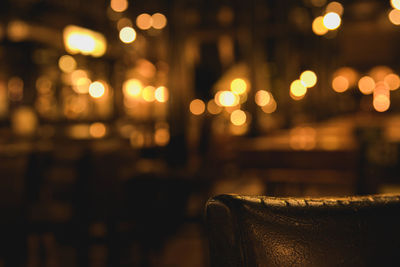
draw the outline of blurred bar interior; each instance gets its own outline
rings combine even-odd
[[[223,193],[281,196],[324,196],[400,192],[399,168],[400,120],[400,50],[397,44],[400,39],[400,0],[280,0],[202,0],[2,0],[0,4],[0,192],[0,267],[17,266],[40,267],[109,266],[208,267],[208,251],[203,219],[204,202],[211,196]]]

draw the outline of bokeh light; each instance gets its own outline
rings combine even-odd
[[[92,83],[91,83],[89,87],[89,95],[94,98],[101,98],[105,93],[105,86],[100,81],[96,81]]]
[[[395,25],[400,25],[400,10],[396,9],[394,9],[389,12],[388,17],[391,23]]]
[[[255,97],[255,102],[258,106],[262,107],[268,105],[270,103],[271,99],[271,97],[270,93],[264,90],[260,90],[256,92]]]
[[[290,86],[290,94],[296,98],[291,97],[295,100],[298,100],[297,97],[303,97],[307,92],[307,88],[304,83],[300,80],[296,80],[292,82]]]
[[[365,95],[368,95],[373,93],[375,86],[375,82],[373,78],[369,76],[364,76],[359,80],[358,85],[358,87],[361,93]]]
[[[390,2],[392,7],[395,9],[400,10],[400,0],[391,0]]]
[[[241,110],[238,109],[238,110],[233,111],[230,116],[230,119],[231,123],[237,126],[243,125],[246,121],[246,119],[247,117],[245,112]]]
[[[152,16],[146,13],[142,13],[144,14],[140,14],[136,19],[136,24],[139,29],[143,30],[147,30],[151,28],[153,22],[152,20]]]
[[[342,76],[336,76],[332,81],[332,86],[333,90],[339,93],[345,92],[349,87],[349,81],[346,77]]]
[[[222,105],[220,106],[229,107],[235,106],[238,104],[239,100],[237,96],[233,93],[230,91],[222,91],[217,94],[216,95],[216,103]]]
[[[126,96],[136,98],[140,96],[143,88],[142,82],[136,79],[130,79],[126,81],[125,81],[123,85],[123,91]]]
[[[105,136],[107,131],[106,127],[103,123],[97,122],[96,123],[92,123],[89,128],[89,132],[91,137],[96,138],[101,138]]]
[[[158,128],[160,129],[156,129],[154,136],[154,140],[156,144],[156,145],[160,146],[164,146],[168,144],[170,139],[170,134],[168,129],[166,128]]]
[[[276,111],[277,107],[277,105],[276,101],[272,98],[270,102],[266,105],[262,107],[262,111],[266,113],[266,114],[270,114]]]
[[[375,110],[379,112],[383,112],[387,111],[390,107],[390,100],[387,96],[383,95],[376,95],[378,96],[374,96],[373,101],[373,106]]]
[[[111,9],[115,11],[116,12],[123,12],[127,9],[129,4],[128,1],[129,0],[111,0],[110,5]]]
[[[310,88],[316,85],[317,81],[317,76],[314,72],[310,70],[305,70],[300,76],[300,80],[304,83],[306,87]]]
[[[155,88],[152,86],[147,86],[143,89],[142,94],[142,96],[145,101],[148,102],[154,102],[155,100]]]
[[[383,81],[386,76],[391,73],[393,73],[393,70],[387,66],[376,66],[370,70],[369,74],[376,82]]]
[[[117,28],[119,31],[123,28],[129,26],[127,27],[131,27],[133,26],[132,22],[129,18],[123,17],[124,18],[120,18],[117,23]]]
[[[59,58],[58,65],[60,69],[61,70],[66,73],[70,73],[76,69],[77,64],[75,60],[72,56],[66,55],[64,55]]]
[[[335,1],[330,3],[326,6],[325,12],[326,10],[326,13],[332,12],[336,13],[340,16],[342,16],[344,11],[343,5],[340,3]]]
[[[160,13],[156,13],[151,16],[152,20],[152,27],[156,29],[162,29],[167,25],[167,21],[166,16]]]
[[[230,87],[232,92],[238,95],[244,94],[246,92],[247,88],[247,84],[245,80],[240,78],[235,78],[237,79],[232,80]]]
[[[315,34],[320,36],[325,34],[329,31],[324,24],[322,15],[320,16],[315,18],[312,24],[312,29]]]
[[[341,19],[339,15],[337,13],[333,12],[328,12],[323,18],[323,23],[326,28],[330,30],[334,30],[338,28],[339,27],[341,23]]]
[[[63,34],[64,44],[67,51],[71,54],[75,54],[80,53],[84,55],[91,55],[95,57],[99,57],[105,54],[107,47],[107,42],[103,34],[84,28],[72,25],[64,27]]]
[[[398,75],[393,73],[389,73],[391,74],[386,75],[384,79],[384,82],[388,85],[389,89],[393,91],[393,90],[397,90],[400,86],[400,79]]]
[[[191,101],[189,108],[191,113],[195,115],[200,115],[204,113],[205,109],[205,104],[202,100],[198,99],[195,99]]]
[[[128,44],[128,43],[132,43],[136,38],[136,32],[132,27],[126,26],[120,30],[119,37],[122,42]]]
[[[85,77],[81,77],[77,79],[72,88],[77,93],[82,94],[86,94],[89,92],[89,88],[91,84],[91,80],[89,78]]]
[[[219,114],[222,110],[222,108],[215,103],[214,99],[210,99],[212,100],[208,101],[207,105],[207,109],[209,113],[214,115]]]
[[[167,101],[169,97],[169,94],[167,88],[163,86],[159,86],[155,91],[155,99],[159,102],[163,103]]]

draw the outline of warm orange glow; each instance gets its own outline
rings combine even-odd
[[[271,100],[271,96],[270,93],[264,90],[260,90],[256,92],[255,97],[255,101],[257,105],[261,107],[265,106],[269,104]]]
[[[376,82],[383,81],[386,76],[391,73],[393,73],[392,69],[386,66],[377,66],[373,68],[372,68],[369,73],[370,75]]]
[[[400,79],[398,75],[393,73],[392,73],[385,76],[384,81],[389,87],[389,89],[393,91],[393,90],[397,90],[400,86]]]
[[[239,100],[237,96],[233,93],[230,91],[222,91],[216,94],[216,103],[222,106],[226,107],[230,107],[235,106],[238,104]]]
[[[47,95],[52,93],[52,82],[48,77],[44,76],[40,76],[37,80],[36,83],[36,87],[39,94]]]
[[[89,87],[91,84],[91,80],[85,77],[81,77],[77,79],[76,82],[73,87],[72,87],[75,92],[81,94],[87,94],[89,91]]]
[[[144,13],[140,15],[139,15],[136,20],[136,23],[139,29],[143,30],[147,30],[150,29],[153,23],[153,19],[152,18],[149,14],[145,13]]]
[[[347,79],[349,85],[347,86],[351,87],[356,85],[358,81],[358,77],[359,75],[357,72],[357,71],[350,67],[341,67],[334,72],[333,77],[342,76]],[[370,77],[374,78],[373,76]]]
[[[66,73],[70,73],[76,69],[77,64],[75,60],[72,56],[66,55],[64,55],[59,58],[58,65],[61,70]]]
[[[102,123],[97,122],[90,125],[89,130],[90,135],[94,138],[101,138],[105,136],[107,130],[105,125]]]
[[[388,17],[391,23],[395,25],[400,25],[400,10],[396,9],[394,9],[389,12]]]
[[[207,109],[210,114],[215,114],[213,115],[219,114],[222,110],[222,108],[216,104],[214,100],[213,99],[211,100],[207,103]]]
[[[338,76],[334,78],[332,82],[332,86],[333,90],[339,93],[345,92],[349,87],[349,82],[347,78],[343,76]]]
[[[116,12],[124,12],[128,7],[128,1],[126,0],[111,0],[110,5],[111,9],[115,11]]]
[[[105,37],[100,33],[91,30],[76,26],[71,25],[64,28],[63,32],[64,44],[66,49],[69,53],[74,54],[80,53],[86,55],[91,55],[95,57],[99,57],[105,54],[107,47],[107,43]]]
[[[164,146],[168,144],[170,139],[170,134],[168,129],[164,128],[158,128],[160,129],[156,129],[154,136],[154,140],[157,145],[160,146]]]
[[[23,106],[19,107],[14,110],[11,116],[11,125],[13,130],[15,134],[23,136],[31,136],[35,134],[38,124],[38,120],[36,114],[32,108]]]
[[[326,13],[332,12],[336,13],[340,16],[344,15],[343,14],[343,10],[344,11],[343,5],[338,2],[332,2],[328,4],[326,8]]]
[[[142,91],[143,86],[141,82],[142,81],[140,81],[136,79],[131,79],[126,81],[125,81],[123,85],[123,91],[126,96],[136,98],[140,96]]]
[[[316,144],[316,130],[310,127],[296,127],[290,131],[290,145],[292,149],[297,150],[311,150],[315,148]]]
[[[326,28],[330,30],[334,30],[338,28],[339,27],[341,23],[341,19],[339,15],[337,13],[333,12],[328,12],[323,18],[323,23]]]
[[[291,98],[295,99],[293,100],[298,100],[297,98],[301,97],[302,98],[307,92],[307,88],[304,83],[300,80],[296,80],[292,82],[290,86],[290,92],[291,96],[295,96]]]
[[[245,112],[241,110],[238,109],[238,110],[233,111],[230,116],[230,119],[231,123],[237,126],[243,125],[246,121],[246,119],[247,117]]]
[[[152,86],[146,86],[143,90],[142,95],[143,99],[147,102],[154,102],[155,100],[155,88]]]
[[[329,31],[325,26],[323,22],[323,17],[321,16],[315,18],[312,24],[312,29],[315,34],[320,36],[325,34]]]
[[[391,0],[390,2],[393,8],[399,10],[400,10],[400,0]]]
[[[169,94],[167,88],[163,87],[165,86],[161,86],[157,88],[155,92],[155,99],[159,102],[163,103],[167,101],[169,97]]]
[[[306,70],[300,75],[300,79],[306,87],[310,88],[316,85],[317,81],[317,77],[315,73],[314,72],[310,70]]]
[[[86,71],[81,69],[80,69],[73,71],[71,74],[71,83],[74,84],[76,83],[78,79],[84,77],[84,78],[88,78],[88,75]]]
[[[105,86],[100,81],[96,81],[92,83],[91,83],[89,87],[89,95],[94,98],[101,98],[105,93]]]
[[[376,95],[378,96],[374,96],[373,102],[373,106],[376,111],[380,112],[384,112],[388,110],[390,106],[390,101],[389,97],[388,97],[384,95]]]
[[[358,83],[358,87],[361,93],[365,95],[368,95],[373,93],[375,87],[375,83],[374,79],[373,79],[369,76],[365,76],[361,78]]]
[[[383,95],[387,97],[388,99],[390,96],[390,90],[388,85],[384,82],[378,82],[375,87],[374,92],[374,97],[378,95]]]
[[[136,37],[136,31],[131,27],[127,26],[123,28],[122,28],[119,33],[119,37],[122,42],[127,44],[132,42],[135,41]]]
[[[160,13],[156,13],[154,14],[153,14],[151,18],[152,18],[152,27],[156,29],[162,29],[167,25],[167,21],[166,16]]]
[[[132,27],[132,22],[129,18],[123,17],[124,18],[120,18],[117,23],[117,28],[119,31],[123,28],[128,26],[131,27]]]
[[[18,21],[11,21],[8,25],[7,30],[8,36],[10,39],[11,40],[17,42],[21,41],[27,38],[29,33],[29,25],[22,21],[16,20]]]
[[[205,110],[205,104],[202,100],[198,99],[193,99],[195,100],[191,101],[189,108],[191,113],[195,115],[201,115]]]
[[[24,83],[22,79],[16,76],[13,76],[8,82],[8,96],[11,101],[21,101],[23,98],[23,91]]]
[[[245,80],[239,78],[232,80],[230,87],[231,85],[231,91],[236,94],[239,95],[240,95],[245,93],[247,89],[247,84]]]
[[[275,112],[277,108],[277,104],[275,100],[272,98],[270,102],[266,105],[262,107],[263,112],[267,113],[268,114]]]

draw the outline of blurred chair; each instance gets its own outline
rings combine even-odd
[[[381,195],[339,198],[285,198],[263,197],[249,197],[234,195],[220,195],[209,200],[206,207],[206,219],[208,227],[210,240],[210,255],[212,267],[230,267],[239,266],[243,267],[286,266],[400,266],[400,196]]]

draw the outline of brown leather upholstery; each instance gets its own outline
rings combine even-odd
[[[316,199],[306,198],[249,197],[233,195],[221,195],[209,200],[206,209],[206,217],[210,239],[211,267],[227,267],[244,266],[248,267],[291,266],[400,266],[400,196],[383,195],[341,198],[320,198]]]

